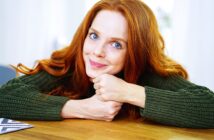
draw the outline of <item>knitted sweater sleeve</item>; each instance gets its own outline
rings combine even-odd
[[[0,117],[11,118],[11,119],[30,120],[61,120],[61,110],[66,101],[69,100],[67,97],[53,96],[48,95],[43,93],[46,93],[52,89],[57,86],[57,77],[52,76],[47,73],[48,72],[42,71],[34,75],[28,76],[27,75],[16,78],[11,80],[6,84],[0,87]]]
[[[140,108],[140,112],[141,116],[149,119],[163,124],[176,126],[180,127],[201,128],[214,128],[214,93],[206,87],[196,85],[186,80],[179,76],[171,76],[167,78],[161,78],[160,76],[154,75],[149,75],[143,78],[146,96],[145,108]]]

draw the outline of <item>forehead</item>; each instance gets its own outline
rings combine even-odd
[[[104,35],[109,36],[119,37],[125,39],[127,39],[128,33],[128,27],[126,18],[119,12],[115,11],[105,10],[100,10],[102,11],[98,12],[93,21],[91,27],[92,28],[96,30],[102,34],[106,34]]]

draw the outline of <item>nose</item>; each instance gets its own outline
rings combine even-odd
[[[95,48],[93,52],[94,55],[98,57],[105,57],[105,50],[104,49],[105,43],[100,43],[96,46],[95,47]]]

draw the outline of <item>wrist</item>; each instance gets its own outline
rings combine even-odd
[[[65,118],[83,118],[83,117],[80,112],[80,111],[82,107],[82,105],[84,105],[82,102],[82,100],[70,100],[68,101],[67,101],[63,107],[61,114],[62,117]]]
[[[138,106],[144,108],[145,106],[145,97],[146,99],[145,88],[142,86],[141,86],[134,84],[129,83],[127,93],[125,97],[125,102],[130,104]]]

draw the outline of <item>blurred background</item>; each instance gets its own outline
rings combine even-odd
[[[69,44],[75,31],[88,10],[97,0],[0,0],[0,64],[5,65],[11,64],[15,65],[21,62],[29,67],[33,67],[36,60],[48,58],[53,50],[59,49],[68,44]],[[188,70],[190,78],[189,79],[194,83],[206,86],[213,90],[214,90],[214,40],[213,36],[214,30],[214,7],[213,9],[214,1],[212,0],[143,0],[154,12],[157,18],[160,30],[166,42],[166,53],[172,58],[184,66]]]

